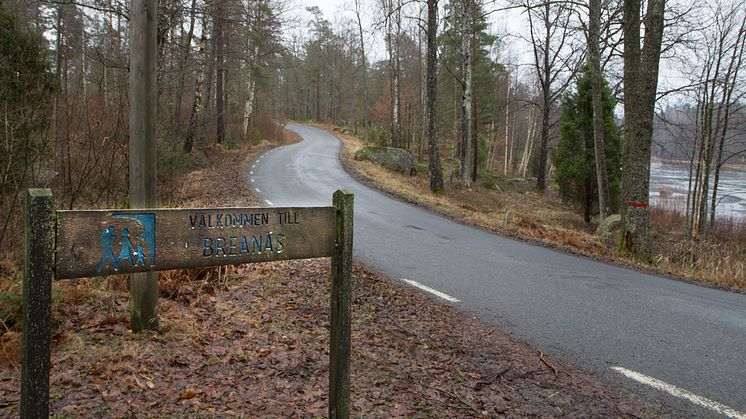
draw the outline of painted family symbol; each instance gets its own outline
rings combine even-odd
[[[128,263],[131,267],[144,266],[154,267],[156,254],[155,241],[155,215],[151,213],[145,214],[116,214],[112,217],[134,220],[142,229],[142,233],[132,237],[129,228],[123,228],[119,234],[116,226],[109,226],[101,231],[101,245],[102,255],[96,271],[102,271],[106,266],[111,266],[117,271],[123,263]],[[115,244],[119,244],[119,251],[115,253]],[[145,248],[149,251],[146,255]]]

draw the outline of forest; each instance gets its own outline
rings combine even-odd
[[[742,350],[746,308],[746,4],[741,0],[207,0],[0,0],[0,412],[19,417],[198,416],[371,417],[621,417],[744,416]],[[380,155],[396,156],[396,165],[376,160]]]
[[[357,0],[347,3],[333,19],[319,9],[282,0],[166,0],[158,2],[157,40],[158,179],[171,179],[202,163],[212,147],[233,147],[279,136],[286,120],[324,122],[347,127],[370,144],[408,149],[429,173],[431,191],[468,187],[489,172],[530,179],[538,192],[555,187],[569,203],[580,202],[587,219],[621,212],[626,232],[619,245],[642,259],[650,259],[650,158],[684,162],[688,172],[686,204],[681,206],[689,237],[706,237],[717,218],[719,178],[725,170],[743,170],[746,156],[745,76],[742,66],[746,35],[746,6],[738,0],[691,2],[592,0],[587,3],[533,0],[432,0],[413,2],[398,0]],[[119,207],[127,204],[129,79],[128,2],[116,0],[13,1],[0,3],[1,60],[0,98],[3,126],[0,132],[0,250],[14,249],[22,234],[22,191],[31,186],[54,188],[59,209]],[[519,30],[500,28],[494,23],[499,16],[520,16]]]

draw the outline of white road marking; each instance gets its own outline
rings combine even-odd
[[[255,164],[254,163],[251,167],[251,168],[255,168]]]
[[[250,179],[252,183],[256,182],[254,181],[256,180],[252,178]]]
[[[432,294],[438,297],[451,302],[456,303],[460,302],[460,300],[456,298],[444,293],[429,287],[418,282],[413,280],[402,278],[401,280],[413,286],[423,290]]]
[[[257,193],[261,193],[261,190],[259,188],[255,188],[255,189]]]
[[[264,201],[269,205],[272,206],[274,205],[271,201],[267,200]]]
[[[250,175],[253,175],[255,173],[252,171],[250,171]]]
[[[631,379],[655,388],[660,391],[667,393],[675,397],[683,399],[697,405],[713,411],[721,415],[737,419],[746,419],[746,413],[741,412],[722,404],[697,395],[685,390],[646,375],[621,367],[610,367],[614,370]]]

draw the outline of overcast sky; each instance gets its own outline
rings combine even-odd
[[[325,18],[331,22],[334,28],[338,30],[338,24],[346,19],[354,19],[354,0],[290,0],[295,2],[292,13],[302,21],[306,21],[309,16],[306,11],[306,7],[317,6],[324,14]],[[501,36],[521,34],[528,35],[528,23],[524,15],[519,10],[497,11],[489,15],[490,33]],[[386,58],[385,47],[380,33],[373,33],[372,26],[379,13],[373,9],[381,0],[362,0],[363,14],[363,24],[368,36],[367,49],[370,61],[382,60]],[[515,37],[510,37],[508,41],[509,47],[505,53],[509,58],[505,56],[499,58],[500,62],[507,62],[519,65],[520,69],[518,75],[521,79],[526,80],[535,76],[532,69],[528,66],[534,61],[530,44]],[[662,61],[659,84],[660,90],[673,89],[687,83],[687,77],[673,63]],[[495,2],[485,1],[487,11],[496,7]],[[670,100],[676,101],[676,97],[668,97],[662,103]],[[301,26],[301,31],[306,31],[306,26]],[[446,0],[441,0],[441,9]]]
[[[324,14],[325,18],[334,24],[344,19],[354,19],[354,0],[296,0],[293,13],[298,17],[307,18],[306,7],[318,6]],[[504,12],[490,14],[491,33],[495,33],[507,31],[516,33],[526,26],[520,13],[516,11]],[[381,1],[374,0],[362,0],[363,13],[362,14],[364,29],[370,33],[374,20],[378,15],[373,8]],[[379,34],[374,34],[375,38],[371,39],[369,49],[372,60],[381,60],[385,58],[385,47]],[[521,56],[520,50],[526,51],[525,47],[512,50],[512,56]],[[526,54],[525,60],[529,60],[531,56]],[[442,8],[444,1],[440,1]]]

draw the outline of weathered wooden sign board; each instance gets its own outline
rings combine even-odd
[[[60,279],[183,268],[333,256],[335,252],[334,229],[336,210],[332,207],[312,208],[230,208],[208,209],[161,209],[145,211],[57,211],[56,279]]]
[[[26,214],[26,262],[24,280],[24,317],[22,351],[21,417],[48,417],[50,348],[51,282],[53,278],[66,279],[184,268],[324,257],[332,256],[331,326],[329,416],[349,417],[349,369],[351,322],[351,284],[353,195],[342,191],[334,193],[333,207],[176,209],[123,210],[53,211],[51,190],[31,189],[27,195]]]

